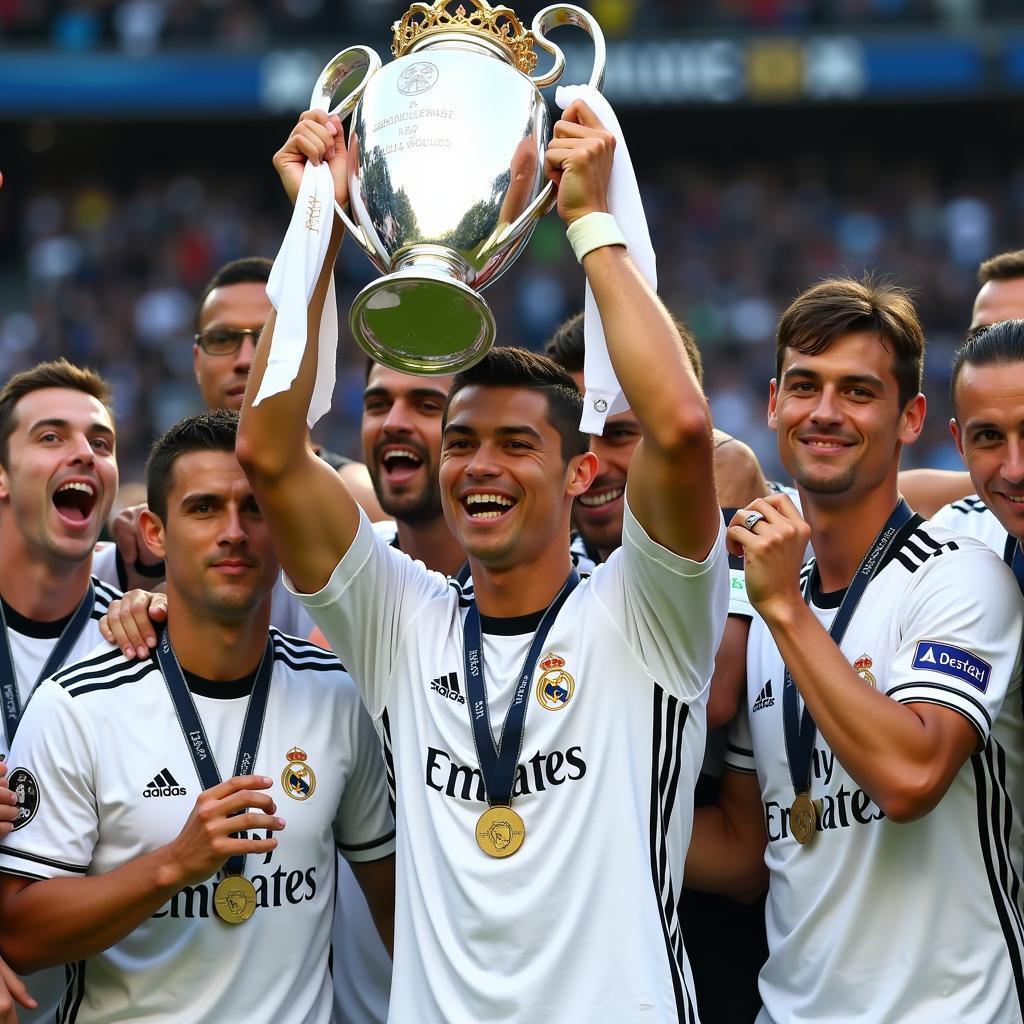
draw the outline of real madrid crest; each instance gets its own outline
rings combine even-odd
[[[857,674],[876,690],[877,688],[877,682],[875,677],[870,670],[873,664],[872,658],[865,654],[854,661],[853,666]]]
[[[575,687],[574,679],[565,669],[565,660],[557,655],[550,653],[539,662],[542,673],[539,678],[537,686],[537,699],[546,710],[553,711],[562,710],[572,698]]]
[[[297,801],[306,801],[313,793],[316,786],[316,778],[313,769],[306,763],[307,753],[297,747],[293,747],[287,754],[288,763],[282,773],[281,780],[282,786],[286,794]]]

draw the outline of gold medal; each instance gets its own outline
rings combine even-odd
[[[508,806],[496,805],[489,808],[479,818],[476,827],[476,836],[478,844],[483,851],[491,857],[504,858],[517,852],[521,846],[525,835],[525,827],[520,815]]]
[[[818,815],[817,809],[814,803],[806,792],[797,795],[792,803],[789,816],[791,833],[798,843],[805,845],[810,842],[815,834]]]
[[[252,917],[257,905],[256,890],[249,878],[239,875],[228,875],[217,884],[214,893],[214,908],[218,916],[227,923],[232,924],[243,923]]]

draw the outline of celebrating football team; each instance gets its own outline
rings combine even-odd
[[[1024,1024],[1024,596],[1024,252],[984,262],[972,326],[950,369],[951,433],[966,472],[900,471],[901,454],[925,425],[924,333],[909,292],[876,278],[811,280],[778,321],[775,365],[762,368],[786,483],[767,482],[749,446],[714,428],[702,388],[699,340],[662,305],[608,206],[616,139],[584,101],[564,108],[543,160],[600,320],[602,349],[623,397],[594,437],[581,431],[592,337],[581,314],[561,326],[543,355],[501,343],[454,375],[416,376],[370,362],[365,373],[362,465],[311,443],[309,425],[323,359],[322,323],[345,230],[336,216],[306,295],[307,325],[293,380],[268,389],[289,334],[267,295],[270,261],[239,259],[218,271],[196,305],[195,374],[207,412],[181,420],[151,444],[144,501],[111,516],[118,486],[117,427],[106,382],[63,359],[14,374],[0,391],[0,1021],[158,1024],[791,1024]],[[305,111],[272,162],[293,204],[311,168],[329,173],[338,205],[349,202],[346,144],[337,116]]]

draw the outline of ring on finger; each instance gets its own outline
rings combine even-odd
[[[757,511],[753,511],[746,516],[743,522],[743,526],[748,530],[752,532],[757,523],[765,519],[765,516],[761,513]]]

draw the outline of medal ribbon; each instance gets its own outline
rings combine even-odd
[[[5,618],[0,604],[0,694],[2,698],[5,731],[9,750],[14,738],[23,712]],[[90,581],[84,597],[65,627],[36,679],[28,699],[41,682],[56,672],[64,663],[83,631],[91,616],[95,601],[94,587]]]
[[[222,779],[197,708],[169,640],[166,626],[160,634],[156,650],[159,665],[203,791],[221,783]],[[251,774],[255,763],[264,724],[274,660],[272,640],[268,638],[267,645],[259,665],[246,711],[236,756],[233,775]],[[245,855],[235,855],[227,860],[224,870],[226,875],[239,875],[244,873]]]
[[[829,630],[829,637],[839,646],[856,609],[868,585],[885,562],[885,557],[894,545],[921,522],[921,517],[915,515],[902,498],[868,550],[848,587]],[[797,687],[790,672],[786,667],[783,686],[783,717],[786,752],[792,784],[796,794],[808,793],[810,788],[811,758],[816,736],[816,725],[806,704],[801,715],[798,709]],[[804,586],[803,598],[809,604],[812,591],[819,578],[817,564],[813,563]]]
[[[464,661],[469,711],[474,740],[489,805],[509,806],[523,739],[529,690],[534,670],[547,636],[560,609],[580,581],[580,574],[573,568],[558,594],[545,611],[526,656],[503,725],[499,742],[495,745],[485,686],[480,616],[475,600],[469,605],[464,625]]]
[[[1020,589],[1024,594],[1024,551],[1022,551],[1020,543],[1014,535],[1008,535],[1004,556],[1004,560],[1011,567]]]

